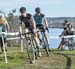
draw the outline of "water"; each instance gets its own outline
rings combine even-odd
[[[49,31],[48,35],[49,41],[50,48],[57,48],[59,46],[61,39],[60,38],[58,39],[50,39],[49,37],[52,36],[58,36],[62,33],[63,29],[55,28],[50,28]]]

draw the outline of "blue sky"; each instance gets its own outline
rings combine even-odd
[[[22,6],[24,6],[28,9],[26,10],[32,14],[36,13],[34,11],[35,7],[39,7],[38,6],[41,8],[41,12],[43,13],[48,17],[75,17],[75,0],[0,0],[0,10],[4,10],[2,11],[6,12],[6,14],[10,11],[12,11],[10,10],[16,8],[17,10],[17,14],[19,14],[18,11],[19,13],[19,8]]]

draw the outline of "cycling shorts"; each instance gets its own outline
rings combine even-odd
[[[41,24],[39,24],[35,26],[42,32],[45,32],[44,26]]]

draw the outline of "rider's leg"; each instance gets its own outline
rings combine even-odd
[[[1,51],[3,52],[4,51],[3,47],[3,43],[2,38],[1,36]]]
[[[61,49],[60,48],[62,44],[62,41],[61,41],[57,49]]]
[[[4,39],[5,51],[7,51],[7,45],[6,38],[4,38]],[[4,47],[3,49],[4,45],[3,47],[3,41],[1,39],[1,49],[3,53],[4,51]]]
[[[0,37],[1,49],[2,53],[3,51],[3,46],[2,37]]]
[[[6,52],[7,50],[7,42],[6,38],[4,38],[5,48]]]
[[[49,51],[51,51],[49,47],[48,37],[46,33],[44,32],[45,37],[46,39],[46,43],[47,41]]]
[[[46,33],[44,32],[47,44],[50,44],[48,42],[48,38]]]
[[[42,39],[41,36],[40,38],[41,34],[40,32],[37,32],[37,36],[40,41],[40,45],[41,43]]]
[[[66,42],[62,41],[61,47],[61,51],[64,47],[65,43]]]
[[[41,56],[40,49],[40,45],[39,41],[37,37],[37,33],[36,35],[35,33],[34,40],[37,46],[38,52],[38,56],[40,57]]]
[[[57,49],[60,49],[63,41],[63,39],[62,39]]]

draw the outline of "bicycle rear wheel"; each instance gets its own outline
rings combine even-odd
[[[49,56],[49,46],[47,42],[46,41],[45,35],[46,34],[42,33],[42,38],[43,46],[46,52],[47,56]]]
[[[44,41],[45,50],[47,55],[48,57],[49,55],[49,50],[48,45],[44,39]]]

